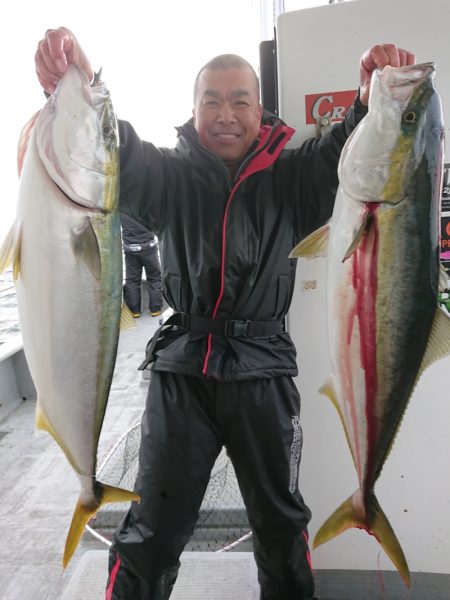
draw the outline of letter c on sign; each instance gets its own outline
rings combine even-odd
[[[321,105],[324,101],[328,101],[332,106],[333,98],[334,97],[327,95],[329,96],[321,96],[317,98],[312,107],[311,113],[312,113],[312,118],[317,119],[325,117],[329,117],[331,116],[331,112],[330,110],[324,114],[320,114],[320,110],[319,110]]]

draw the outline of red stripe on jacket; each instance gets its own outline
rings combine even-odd
[[[278,126],[272,133],[272,127],[268,125],[262,126],[260,130],[259,142],[255,150],[257,154],[247,165],[235,183],[230,193],[225,209],[222,226],[221,278],[220,291],[212,315],[212,319],[215,319],[225,290],[225,271],[226,249],[226,228],[227,220],[231,203],[237,189],[242,182],[251,175],[267,168],[273,164],[287,143],[295,132],[295,130],[283,124]],[[203,375],[207,375],[208,364],[212,349],[212,334],[208,334],[207,345],[207,350],[204,361],[202,371]]]

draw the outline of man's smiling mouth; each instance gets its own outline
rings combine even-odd
[[[227,133],[223,132],[225,133],[217,133],[213,134],[215,138],[222,140],[226,141],[227,140],[231,140],[229,141],[235,140],[240,137],[241,137],[241,134],[235,133]]]

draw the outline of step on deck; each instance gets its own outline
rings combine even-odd
[[[257,580],[257,573],[253,555],[248,552],[216,553],[207,552],[184,552],[181,557],[181,569],[170,600],[238,600],[259,600],[259,586]],[[107,566],[108,554],[106,550],[87,551],[81,558],[65,588],[61,600],[104,600],[107,574]]]
[[[259,589],[256,566],[251,552],[216,553],[212,552],[184,552],[181,557],[181,569],[170,600],[251,600],[259,600]],[[412,573],[412,587],[408,590],[397,573],[388,571],[326,570],[315,571],[316,587],[316,596],[322,600],[379,600],[383,598],[391,600],[450,600],[450,575],[427,573]],[[86,551],[79,561],[66,585],[60,600],[104,600],[107,574],[107,550]]]

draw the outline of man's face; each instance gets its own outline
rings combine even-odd
[[[241,161],[259,134],[262,113],[263,109],[259,102],[257,87],[254,74],[249,68],[227,68],[229,69],[206,70],[202,72],[198,81],[198,87],[193,112],[194,124],[199,136],[200,141],[206,148],[215,153],[227,164],[233,164]]]

